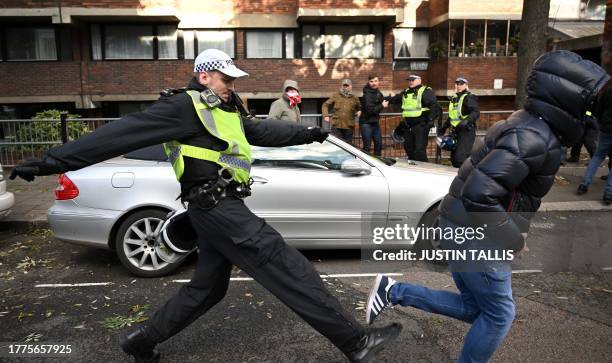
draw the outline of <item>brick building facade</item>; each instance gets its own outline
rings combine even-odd
[[[516,81],[515,35],[523,0],[478,2],[478,7],[468,0],[254,0],[250,1],[230,0],[64,0],[60,1],[4,0],[0,4],[0,113],[2,118],[29,117],[37,110],[53,107],[75,110],[85,116],[115,116],[139,109],[157,98],[158,92],[163,88],[184,86],[192,74],[193,57],[203,48],[216,44],[229,50],[239,66],[252,75],[249,79],[237,81],[237,90],[258,113],[265,113],[270,101],[278,97],[283,80],[289,78],[298,80],[304,100],[303,113],[319,113],[321,102],[338,89],[341,78],[352,78],[358,95],[369,74],[379,75],[384,93],[397,92],[406,86],[405,76],[412,73],[420,74],[442,100],[452,92],[455,76],[468,77],[472,91],[480,96],[482,108],[486,110],[511,110]]]

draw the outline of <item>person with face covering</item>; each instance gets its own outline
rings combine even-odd
[[[301,102],[301,97],[299,93],[298,83],[293,80],[285,80],[283,84],[283,92],[281,97],[272,103],[269,111],[268,118],[272,119],[296,122],[300,122],[300,112],[299,105]]]
[[[181,188],[181,201],[187,203],[188,220],[197,238],[198,256],[192,279],[184,285],[142,325],[126,336],[121,343],[121,348],[138,362],[160,362],[160,353],[155,349],[156,345],[170,338],[194,322],[223,299],[229,286],[231,272],[234,265],[252,277],[330,341],[352,362],[371,362],[383,346],[399,335],[402,325],[394,324],[378,328],[365,328],[355,320],[330,293],[312,264],[263,219],[252,213],[243,200],[250,195],[251,146],[278,147],[325,141],[329,133],[319,128],[309,128],[295,123],[252,119],[233,90],[235,80],[249,75],[237,67],[226,53],[216,49],[206,49],[195,58],[194,76],[185,88],[165,90],[159,100],[143,112],[130,114],[117,121],[110,123],[74,141],[50,149],[44,158],[26,161],[14,168],[11,178],[20,177],[31,182],[37,175],[47,175],[79,169],[147,146],[163,144]]]
[[[341,89],[322,104],[322,113],[324,121],[330,124],[331,131],[333,135],[349,143],[353,143],[353,135],[355,123],[355,117],[361,116],[361,104],[358,98],[352,92],[352,81],[349,79],[343,79]],[[331,118],[329,115],[329,108],[333,105],[333,114]]]
[[[498,122],[489,129],[481,146],[475,148],[459,170],[439,208],[438,226],[441,230],[485,226],[484,238],[474,238],[462,240],[443,237],[440,242],[444,250],[491,252],[495,250],[511,250],[520,256],[528,251],[525,241],[529,227],[529,220],[538,209],[542,199],[551,188],[560,165],[562,145],[571,146],[581,137],[584,126],[583,117],[587,108],[610,77],[601,67],[569,51],[554,51],[543,55],[536,60],[527,82],[527,99],[524,108],[513,113],[507,120]],[[432,289],[411,283],[400,283],[384,275],[378,275],[369,298],[366,319],[369,324],[391,305],[401,305],[455,318],[470,324],[458,362],[485,362],[489,360],[510,329],[515,316],[515,303],[512,295],[510,262],[487,260],[462,262],[458,260],[450,260],[449,265],[458,292]]]

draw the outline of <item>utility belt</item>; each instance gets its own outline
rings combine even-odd
[[[185,194],[180,196],[182,203],[188,202],[204,209],[210,209],[216,206],[222,198],[231,197],[235,197],[243,199],[251,195],[251,191],[252,179],[249,179],[249,183],[245,184],[234,181],[231,175],[227,169],[223,168],[219,170],[219,177],[215,180],[209,181],[201,185],[197,185],[193,187]]]

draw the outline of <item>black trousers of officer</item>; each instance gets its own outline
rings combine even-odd
[[[457,144],[455,149],[451,151],[451,162],[453,167],[459,168],[463,163],[469,156],[475,141],[476,131],[474,127],[470,128],[464,128],[456,129],[453,131],[457,137]]]
[[[403,135],[405,140],[404,143],[404,148],[409,159],[411,160],[428,162],[427,152],[427,148],[429,137],[429,132],[430,128],[427,121],[421,121],[415,124],[411,124],[407,121],[407,126],[404,130]]]
[[[364,328],[344,310],[336,298],[330,295],[319,275],[310,262],[298,251],[287,244],[279,233],[249,210],[241,199],[228,196],[212,209],[204,210],[191,203],[188,208],[189,218],[198,236],[199,253],[195,272],[190,282],[182,286],[176,295],[166,302],[147,323],[145,335],[157,343],[164,341],[180,331],[194,321],[221,300],[227,292],[232,265],[237,266],[266,288],[307,322],[345,353],[358,349],[364,335]]]

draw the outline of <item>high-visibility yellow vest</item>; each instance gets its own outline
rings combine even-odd
[[[425,86],[421,86],[416,93],[412,92],[405,92],[402,101],[402,116],[410,118],[415,117],[421,116],[423,112],[430,109],[426,107],[422,107],[422,96],[425,90],[430,87]]]
[[[453,127],[457,127],[461,121],[466,119],[470,115],[462,115],[462,107],[464,98],[470,93],[465,93],[459,98],[458,102],[456,97],[454,97],[450,100],[449,107],[449,116],[450,122]]]
[[[229,170],[235,181],[242,183],[248,183],[251,165],[251,148],[245,136],[241,118],[238,112],[227,112],[217,107],[210,109],[207,104],[203,102],[198,91],[191,90],[187,92],[191,98],[199,118],[206,130],[213,136],[226,142],[228,146],[224,151],[217,151],[196,146],[183,144],[175,140],[164,144],[164,148],[171,161],[176,176],[179,182],[184,172],[184,156],[213,162]]]

